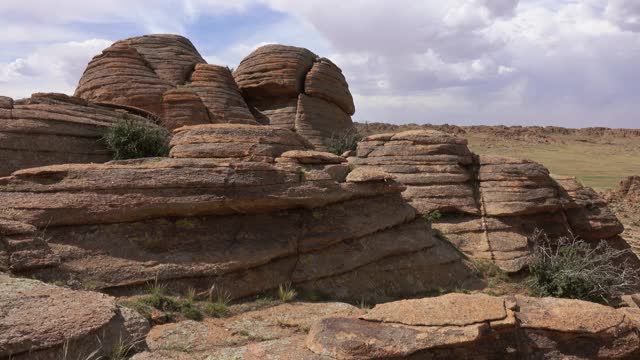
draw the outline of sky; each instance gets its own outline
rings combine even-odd
[[[0,0],[0,95],[22,98],[36,92],[60,92],[72,94],[88,61],[115,40],[151,33],[174,33],[189,37],[207,62],[234,67],[256,47],[270,43],[278,43],[306,47],[321,56],[328,57],[341,67],[349,83],[356,105],[354,120],[362,122],[457,124],[552,125],[570,127],[598,126],[640,128],[640,0],[321,0],[100,0]]]

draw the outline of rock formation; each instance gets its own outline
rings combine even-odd
[[[111,157],[107,150],[99,141],[108,127],[125,118],[135,121],[150,123],[143,113],[95,105],[82,99],[59,94],[46,94],[38,93],[29,98],[14,102],[9,98],[0,98],[0,170],[0,176],[5,176],[16,170],[54,164],[102,162],[110,161]]]
[[[293,130],[305,137],[319,150],[326,150],[325,141],[334,134],[344,133],[352,129],[351,115],[356,111],[345,79],[340,69],[328,59],[321,58],[306,49],[280,45],[267,45],[257,49],[243,60],[234,72],[235,79],[247,102],[259,122]]]
[[[410,204],[425,216],[437,211],[443,214],[442,218],[434,220],[434,227],[444,233],[448,239],[464,252],[475,258],[491,260],[506,271],[519,271],[525,265],[530,253],[528,238],[537,228],[543,230],[552,237],[565,235],[570,231],[586,240],[595,241],[607,239],[618,244],[623,243],[617,237],[623,230],[622,225],[607,207],[607,203],[591,189],[581,185],[574,178],[562,177],[553,178],[543,166],[531,161],[489,156],[478,156],[470,152],[464,139],[434,130],[413,130],[391,134],[380,134],[369,136],[359,143],[355,156],[350,158],[350,163],[358,168],[380,170],[390,173],[408,188],[402,194]]]
[[[307,49],[278,45],[267,45],[256,50],[243,60],[233,75],[228,67],[207,64],[189,40],[178,35],[146,35],[116,42],[94,58],[87,67],[76,89],[76,96],[96,103],[126,106],[143,109],[160,117],[167,128],[174,129],[182,126],[213,123],[269,124],[295,131],[306,138],[319,150],[324,150],[327,137],[353,129],[350,115],[356,111],[345,79],[340,69],[328,59],[320,58]]]
[[[394,182],[361,173],[351,181],[345,159],[331,154],[308,151],[304,138],[288,130],[266,126],[211,124],[177,129],[172,141],[171,158],[134,160],[84,165],[60,165],[16,171],[11,177],[0,178],[0,200],[4,209],[0,222],[5,238],[5,249],[0,249],[0,264],[15,274],[30,274],[50,281],[73,278],[84,284],[116,293],[142,287],[155,278],[179,288],[207,288],[215,283],[239,297],[256,294],[290,281],[299,289],[328,291],[337,299],[369,298],[382,299],[429,290],[433,288],[478,285],[474,275],[454,249],[433,236],[428,226],[400,196],[403,187]]]
[[[547,298],[540,299],[521,296],[501,298],[480,294],[449,294],[440,297],[398,301],[378,305],[369,311],[338,303],[307,303],[285,304],[251,311],[224,319],[216,319],[202,323],[189,321],[155,327],[147,338],[150,351],[133,356],[135,360],[158,359],[208,359],[212,358],[329,360],[334,359],[574,359],[633,359],[640,355],[640,339],[637,332],[640,318],[637,309],[615,309],[585,301]]]
[[[145,336],[149,329],[149,324],[135,311],[117,306],[114,298],[94,292],[82,291],[75,291],[42,283],[36,280],[12,278],[5,274],[0,273],[0,338],[0,358],[7,358],[19,360],[71,359],[84,358],[92,354],[96,358],[100,356],[108,356],[118,342],[138,341]]]

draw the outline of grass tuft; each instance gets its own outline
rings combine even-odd
[[[288,302],[292,301],[296,298],[297,294],[297,293],[292,287],[291,283],[287,283],[285,284],[281,284],[278,289],[278,298],[283,302]]]

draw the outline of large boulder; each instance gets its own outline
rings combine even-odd
[[[0,250],[0,264],[13,273],[33,275],[51,281],[72,278],[98,289],[120,292],[139,289],[155,278],[183,291],[187,287],[208,288],[214,283],[227,289],[235,297],[253,295],[290,282],[302,290],[331,292],[338,299],[388,299],[441,287],[480,286],[474,274],[455,249],[433,235],[430,228],[400,196],[403,187],[390,179],[360,178],[353,182],[348,180],[349,167],[341,157],[305,150],[305,140],[289,130],[255,125],[215,124],[180,128],[172,140],[172,158],[145,159],[86,165],[61,165],[22,170],[0,180],[0,229],[4,233],[6,248]]]
[[[83,358],[92,354],[96,357],[109,355],[111,351],[119,342],[128,343],[138,343],[143,349],[144,337],[149,329],[148,323],[137,313],[117,306],[114,298],[94,292],[72,290],[42,283],[37,280],[13,278],[0,272],[0,358],[39,360],[65,358]]]
[[[228,68],[212,65],[208,65],[190,41],[182,36],[175,35],[153,34],[118,41],[93,58],[80,79],[75,95],[93,102],[129,106],[143,109],[160,117],[167,128],[172,129],[185,125],[213,123],[256,123],[241,95]]]
[[[379,134],[366,137],[358,145],[355,156],[348,158],[351,166],[368,171],[385,171],[407,187],[402,196],[422,214],[458,248],[475,259],[492,261],[506,271],[517,272],[526,265],[531,253],[530,237],[536,229],[543,230],[552,238],[566,235],[570,232],[590,241],[605,239],[617,247],[625,247],[624,241],[617,237],[624,228],[608,208],[606,202],[591,189],[584,187],[572,178],[552,177],[544,166],[531,161],[492,156],[478,156],[470,152],[464,138],[434,130],[411,130],[398,133]],[[434,216],[436,211],[443,216]]]
[[[82,99],[61,94],[49,93],[36,93],[30,98],[17,101],[5,101],[0,111],[0,177],[8,175],[16,170],[53,164],[105,162],[111,160],[111,155],[100,141],[107,129],[125,118],[130,120],[153,126],[150,115],[139,111],[101,106],[90,103]]]
[[[350,116],[356,111],[345,79],[340,69],[328,59],[321,58],[304,48],[280,45],[266,45],[257,49],[244,59],[234,72],[235,79],[245,99],[259,122],[294,130],[304,136],[319,150],[325,150],[327,140],[333,135],[351,131],[353,126]]]

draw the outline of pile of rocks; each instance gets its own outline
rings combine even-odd
[[[214,123],[268,124],[295,131],[306,138],[319,150],[326,150],[325,143],[330,136],[352,130],[351,116],[356,111],[346,80],[337,66],[328,59],[319,57],[306,49],[281,45],[267,45],[259,48],[244,59],[233,74],[229,68],[207,64],[189,40],[178,35],[146,35],[116,42],[91,61],[80,80],[75,96],[100,104],[113,104],[144,109],[160,117],[167,128],[172,129],[187,125]]]

